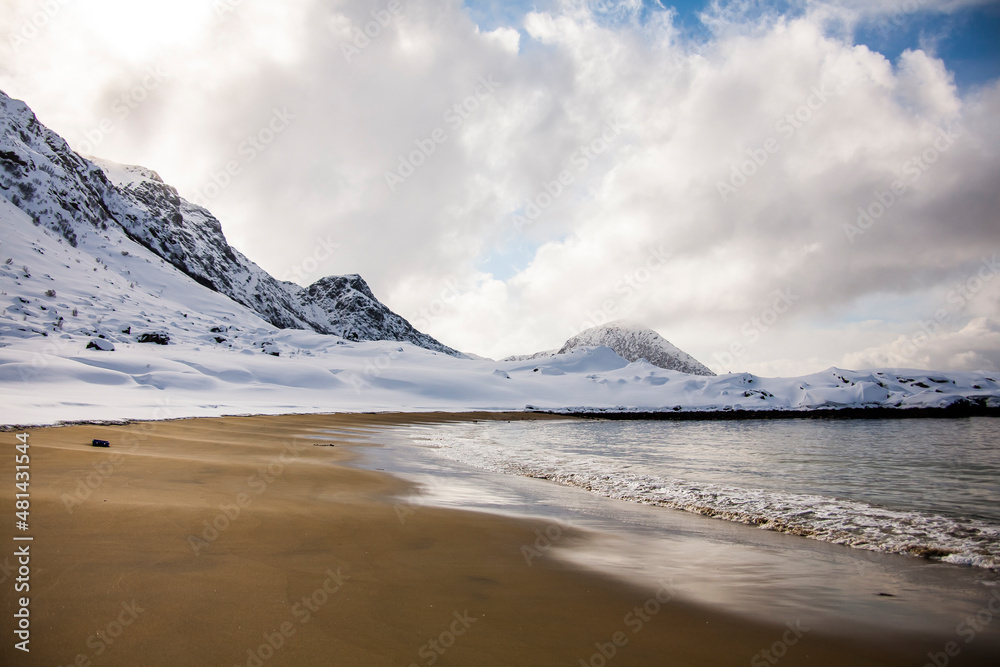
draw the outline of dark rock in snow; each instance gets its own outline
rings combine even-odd
[[[151,343],[161,345],[168,345],[171,337],[165,333],[159,333],[155,332],[153,333],[145,333],[140,335],[137,340],[140,343]]]

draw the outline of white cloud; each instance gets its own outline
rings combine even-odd
[[[939,331],[934,328],[933,323],[920,327],[910,334],[900,336],[890,343],[847,355],[844,360],[847,366],[855,368],[887,367],[929,369],[947,369],[965,371],[981,370],[1000,371],[1000,320],[985,318],[975,318],[958,331]]]
[[[872,296],[920,306],[908,319],[873,326],[887,343],[935,312],[948,281],[971,270],[1000,244],[996,223],[1000,93],[996,84],[961,97],[943,63],[920,51],[906,52],[896,64],[829,31],[830,9],[855,20],[865,10],[848,2],[816,4],[798,18],[756,17],[750,26],[740,11],[714,11],[714,38],[699,44],[684,43],[666,11],[644,24],[592,15],[580,1],[527,15],[522,26],[480,31],[457,1],[408,0],[386,21],[385,4],[245,1],[221,18],[189,4],[147,2],[152,19],[169,6],[172,26],[183,16],[184,36],[161,36],[156,24],[124,12],[120,20],[148,35],[148,47],[125,59],[106,30],[64,9],[28,43],[3,53],[0,87],[27,100],[45,121],[78,146],[152,65],[165,64],[171,75],[98,143],[95,154],[151,166],[192,198],[235,160],[241,173],[209,204],[237,246],[280,278],[329,237],[340,249],[310,277],[360,271],[389,305],[447,343],[480,354],[501,355],[557,346],[583,324],[605,315],[643,320],[708,364],[737,343],[745,347],[734,368],[801,373],[848,359],[874,359],[870,339],[854,330],[859,304]],[[997,316],[997,303],[978,303],[979,310],[956,310],[942,333],[952,347],[931,359],[961,367],[994,359],[965,332],[971,319]],[[240,146],[264,128],[276,107],[296,116],[287,130],[248,161]],[[793,306],[754,338],[744,332],[788,288],[798,296]],[[483,273],[482,260],[506,248],[524,261],[513,277]],[[413,157],[422,164],[391,192],[385,177]],[[885,210],[851,241],[845,228],[879,205]],[[25,17],[32,3],[4,2],[5,16]],[[527,227],[514,224],[533,204],[542,212]],[[670,260],[648,269],[650,253],[669,253]],[[896,180],[903,189],[885,204]]]

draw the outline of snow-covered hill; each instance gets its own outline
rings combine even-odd
[[[379,302],[359,275],[328,277],[305,289],[276,280],[227,244],[219,223],[209,212],[186,202],[149,170],[85,160],[39,123],[27,107],[0,94],[0,424],[50,424],[61,420],[144,419],[232,414],[396,410],[521,410],[530,407],[559,411],[653,411],[808,410],[853,407],[943,407],[959,403],[1000,407],[1000,384],[992,374],[886,370],[857,372],[832,369],[805,378],[770,379],[741,374],[709,377],[705,368],[652,332],[619,324],[582,333],[558,352],[501,361],[465,357],[422,334]]]
[[[675,346],[654,331],[636,324],[624,321],[616,321],[608,324],[588,329],[571,338],[558,350],[559,354],[586,347],[603,346],[609,347],[628,361],[636,361],[643,359],[660,368],[679,371],[695,375],[714,376],[713,372],[693,357]],[[552,353],[540,353],[526,358],[538,358]]]
[[[109,239],[121,235],[166,261],[204,287],[233,299],[276,327],[305,329],[357,339],[406,341],[425,348],[456,356],[461,354],[417,330],[378,301],[359,276],[329,277],[304,290],[292,283],[278,281],[227,243],[220,222],[207,210],[188,202],[151,170],[84,158],[73,152],[63,139],[40,124],[27,105],[0,92],[0,194],[31,218],[34,223],[59,235],[70,247],[78,247],[82,236],[97,234]],[[120,262],[113,257],[109,265],[114,269]]]
[[[165,335],[171,344],[209,345],[238,350],[260,348],[278,329],[250,310],[223,295],[198,285],[188,276],[133,241],[119,228],[111,225],[107,230],[80,229],[72,244],[48,228],[33,223],[31,217],[0,196],[0,346],[12,346],[19,340],[34,343],[39,351],[54,356],[86,345],[96,338],[119,346],[138,343],[144,336]]]
[[[643,361],[629,363],[607,348],[583,348],[536,365],[459,359],[403,343],[350,342],[301,330],[258,331],[241,329],[229,345],[183,342],[166,346],[119,341],[113,353],[84,348],[86,339],[21,339],[0,348],[0,425],[47,424],[65,420],[157,419],[222,415],[389,411],[544,410],[559,412],[667,412],[671,413],[748,411],[829,410],[844,408],[939,408],[961,403],[1000,407],[1000,383],[987,373],[859,372],[832,369],[801,378],[761,378],[744,374],[704,377],[660,369]],[[263,336],[282,356],[274,358],[256,346]]]

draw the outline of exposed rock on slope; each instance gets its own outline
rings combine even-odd
[[[688,354],[679,349],[654,331],[622,321],[617,321],[609,324],[588,329],[568,340],[558,352],[565,353],[583,347],[606,346],[630,362],[644,359],[655,366],[669,370],[675,370],[695,375],[714,376],[714,372]]]
[[[325,278],[306,289],[276,279],[227,243],[220,222],[207,210],[184,200],[152,170],[86,159],[75,153],[64,140],[41,124],[26,105],[0,92],[0,194],[32,218],[35,224],[51,229],[75,248],[80,235],[87,231],[106,232],[111,225],[120,228],[127,236],[184,273],[204,287],[227,296],[279,328],[299,328],[361,340],[404,341],[453,356],[464,356],[418,330],[378,301],[361,278],[355,275]]]

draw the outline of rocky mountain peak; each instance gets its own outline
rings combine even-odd
[[[672,344],[654,331],[634,322],[620,320],[586,330],[569,339],[558,352],[565,353],[583,347],[607,346],[631,363],[643,358],[650,363],[661,368],[679,371],[696,375],[711,376],[716,375],[709,368]]]
[[[307,289],[274,278],[228,243],[219,220],[206,209],[186,201],[153,170],[86,158],[74,152],[63,139],[40,123],[26,105],[0,92],[0,194],[37,224],[51,230],[75,247],[83,234],[107,234],[110,227],[116,227],[130,239],[191,278],[201,286],[229,297],[276,327],[312,330],[321,333],[347,336],[357,340],[390,340],[404,342],[458,357],[463,354],[422,333],[378,301],[365,281],[357,274],[324,278]]]

